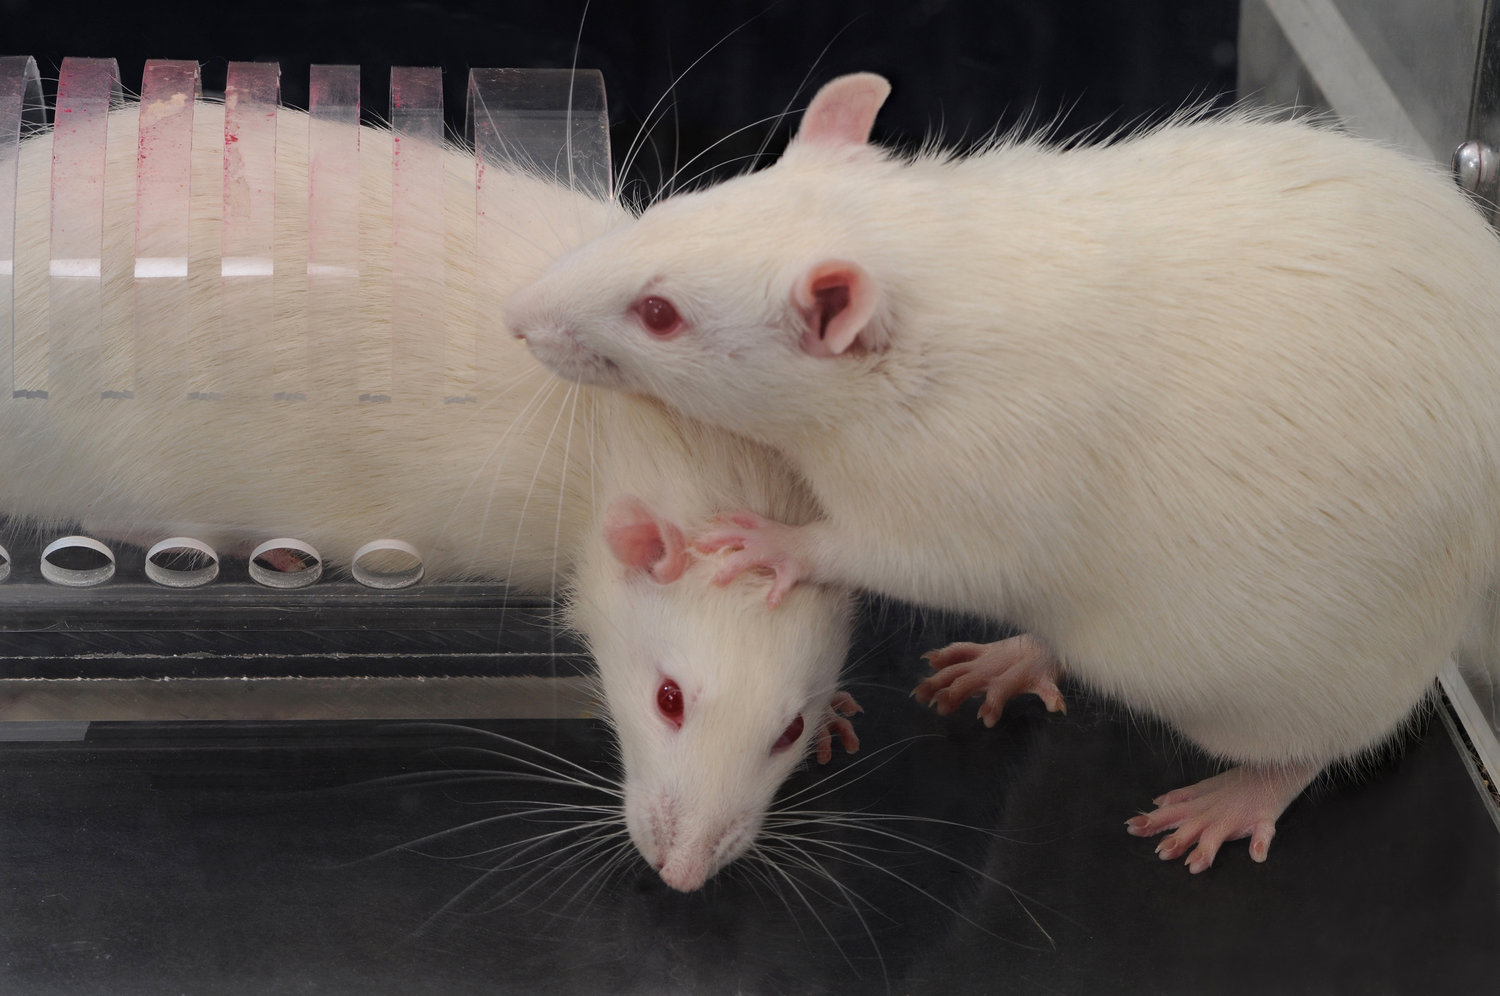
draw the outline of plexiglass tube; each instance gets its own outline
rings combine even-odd
[[[38,126],[45,123],[39,74],[33,57],[0,57],[0,404],[12,398],[15,387],[14,373],[15,331],[16,218],[20,141],[28,126]]]
[[[358,66],[313,65],[309,81],[309,179],[307,213],[307,341],[319,391],[326,395],[319,400],[349,401],[359,392],[360,350],[350,335],[352,325],[346,312],[350,301],[359,301],[359,202],[360,192],[359,75]]]
[[[138,396],[156,401],[182,397],[186,390],[189,341],[181,317],[189,309],[189,243],[194,110],[202,89],[198,64],[191,61],[151,60],[145,64],[139,110],[134,287],[134,340],[135,380]]]
[[[391,70],[390,97],[392,135],[392,341],[391,346],[392,394],[400,400],[434,399],[443,395],[446,352],[446,267],[434,264],[446,258],[444,123],[442,109],[442,77],[440,68],[397,67]]]
[[[279,67],[273,63],[230,62],[228,69],[225,102],[223,197],[221,240],[221,304],[220,339],[215,348],[195,350],[193,356],[204,360],[192,374],[190,397],[208,400],[224,396],[233,382],[244,392],[257,397],[270,381],[272,371],[270,335],[274,320],[275,188]]]
[[[120,112],[120,82],[114,60],[67,59],[62,66],[54,134],[21,141],[45,122],[38,69],[30,58],[0,59],[0,388],[34,406],[40,418],[68,399],[108,400],[99,417],[150,399],[167,419],[198,419],[192,400],[335,402],[326,417],[349,420],[341,430],[359,431],[366,400],[425,404],[478,400],[473,322],[455,320],[477,304],[479,341],[515,348],[494,325],[503,300],[473,298],[466,273],[514,265],[507,247],[540,245],[497,207],[533,195],[537,180],[608,198],[610,168],[601,76],[592,71],[474,71],[469,86],[470,132],[475,143],[476,214],[452,211],[455,155],[444,148],[442,75],[436,68],[395,68],[391,74],[391,157],[384,160],[380,136],[361,130],[358,68],[313,67],[305,151],[299,115],[279,113],[279,67],[270,63],[230,63],[223,107],[202,101],[198,66],[190,61],[154,60],[145,66],[139,108]],[[174,586],[206,584],[217,575],[217,555],[195,539],[174,535],[149,549],[147,577]],[[43,551],[43,577],[67,585],[103,583],[114,571],[111,552],[95,539],[68,537]],[[348,567],[359,582],[383,588],[415,584],[423,574],[421,552],[389,538],[365,544]],[[254,579],[280,587],[310,585],[323,569],[317,552],[290,539],[264,546],[267,562],[251,568]],[[49,202],[29,205],[39,224],[18,253],[18,164],[23,147],[36,168],[51,160]],[[295,176],[307,164],[306,221],[301,192],[283,208],[279,258],[277,184]],[[385,249],[390,251],[389,337],[374,330],[384,328],[383,288],[360,281],[383,268]],[[207,222],[217,223],[217,264],[190,233]],[[390,228],[381,230],[383,176],[360,171],[390,171]],[[194,217],[194,178],[199,205],[207,195],[220,201],[218,218]],[[281,302],[283,329],[276,328],[277,292],[285,286],[298,296]],[[19,290],[26,291],[27,315],[18,317],[14,305]],[[177,512],[164,492],[161,512],[168,521]],[[362,268],[361,237],[373,262]],[[9,555],[0,550],[0,573],[9,568]],[[49,174],[28,170],[39,187]]]
[[[62,61],[54,118],[49,278],[48,397],[76,398],[98,395],[115,398],[129,393],[127,386],[106,383],[103,343],[102,273],[105,182],[109,112],[122,101],[116,60],[69,58]]]

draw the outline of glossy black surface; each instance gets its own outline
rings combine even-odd
[[[579,817],[545,812],[506,817],[519,803],[609,804],[605,795],[489,776],[519,767],[488,750],[531,756],[481,731],[387,724],[94,725],[80,743],[0,743],[0,991],[21,993],[306,992],[394,993],[573,992],[1469,993],[1491,991],[1500,974],[1500,839],[1441,723],[1430,715],[1397,753],[1296,803],[1284,819],[1266,866],[1253,865],[1242,842],[1227,845],[1216,867],[1200,877],[1154,858],[1151,843],[1127,836],[1122,822],[1160,792],[1205,775],[1207,762],[1154,725],[1127,717],[1072,687],[1067,718],[1047,715],[1033,698],[1015,702],[994,731],[965,714],[940,719],[906,697],[923,668],[915,654],[944,635],[895,622],[874,628],[849,685],[865,706],[860,754],[793,777],[787,792],[811,791],[830,814],[801,846],[827,873],[741,861],[693,896],[670,892],[634,855],[579,857]],[[601,773],[613,770],[608,734],[590,722],[493,723],[489,729]],[[478,820],[466,833],[390,850]],[[455,769],[484,769],[483,781],[454,782]]]

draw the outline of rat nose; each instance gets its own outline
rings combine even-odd
[[[512,326],[510,330],[513,337],[520,341],[525,342],[527,338],[523,329],[518,326]]]

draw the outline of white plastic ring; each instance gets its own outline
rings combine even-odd
[[[269,540],[257,546],[251,554],[248,571],[252,580],[264,586],[283,589],[294,589],[312,585],[320,578],[323,570],[323,561],[316,549],[300,540],[285,537]],[[304,556],[306,565],[299,570],[283,571],[263,566],[257,562],[263,555],[276,550],[289,550]]]
[[[72,535],[62,537],[47,545],[41,553],[40,568],[43,578],[54,584],[70,587],[90,587],[105,583],[113,577],[116,569],[115,556],[108,547],[96,540],[84,536]],[[97,567],[80,569],[65,567],[52,562],[49,558],[56,552],[75,549],[88,550],[103,556],[107,562]]]
[[[410,544],[395,539],[380,539],[365,544],[356,550],[351,560],[350,569],[355,580],[365,586],[380,589],[398,589],[408,587],[420,581],[425,570],[420,553]],[[363,566],[361,562],[369,555],[378,552],[395,553],[410,561],[411,566],[396,568],[375,568]]]
[[[144,569],[148,579],[160,585],[177,588],[193,588],[208,584],[218,576],[220,568],[219,558],[216,552],[206,544],[193,538],[179,536],[162,540],[151,547],[146,554]],[[155,559],[160,553],[188,551],[197,556],[189,558],[195,561],[208,560],[202,566],[186,569],[168,567],[157,563]]]
[[[9,578],[11,571],[11,559],[9,553],[3,545],[0,545],[0,584]]]

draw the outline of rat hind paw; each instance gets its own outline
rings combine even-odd
[[[1164,794],[1153,801],[1158,809],[1126,820],[1127,832],[1136,836],[1152,836],[1167,830],[1175,831],[1159,843],[1155,851],[1162,860],[1171,860],[1186,854],[1185,866],[1195,875],[1211,867],[1222,843],[1248,837],[1252,860],[1265,862],[1279,816],[1321,769],[1315,765],[1294,765],[1282,767],[1248,765],[1234,768],[1196,784]]]
[[[1030,693],[1041,698],[1049,712],[1067,712],[1064,699],[1056,684],[1060,664],[1043,642],[1031,636],[1023,634],[1003,641],[988,644],[958,643],[930,652],[923,657],[936,672],[917,686],[912,693],[919,703],[932,705],[941,716],[951,713],[970,697],[984,695],[978,714],[986,726],[993,727],[999,719],[1005,703],[1018,695]]]
[[[692,543],[694,550],[707,554],[728,550],[712,580],[715,585],[724,586],[746,570],[766,570],[773,574],[773,583],[766,597],[769,606],[776,607],[792,588],[810,573],[799,555],[798,528],[779,523],[749,512],[738,512],[716,518],[714,527],[697,536]]]
[[[853,754],[859,749],[859,740],[849,719],[864,710],[848,692],[839,691],[833,696],[816,736],[816,758],[820,764],[827,764],[833,757],[833,740],[835,735],[846,753]]]

